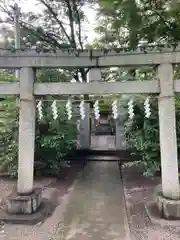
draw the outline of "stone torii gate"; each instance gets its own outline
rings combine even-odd
[[[174,217],[179,219],[180,213],[176,210],[180,205],[180,197],[178,171],[177,143],[176,134],[175,103],[174,94],[180,91],[180,80],[173,81],[173,69],[172,64],[180,63],[180,52],[171,52],[171,50],[166,50],[159,52],[152,52],[148,53],[134,52],[129,53],[112,51],[103,55],[101,50],[86,50],[79,52],[79,57],[75,54],[71,54],[66,51],[61,51],[45,53],[38,53],[35,51],[23,51],[17,50],[16,52],[0,51],[0,68],[20,68],[20,82],[12,83],[0,83],[0,94],[4,95],[11,94],[19,95],[20,99],[19,132],[19,148],[18,171],[17,191],[13,193],[6,199],[7,205],[7,214],[0,214],[1,219],[6,220],[20,216],[21,219],[28,214],[32,216],[39,216],[38,211],[39,207],[42,203],[41,196],[41,190],[34,188],[33,182],[34,178],[33,173],[34,166],[35,116],[36,109],[35,100],[36,96],[41,95],[61,95],[110,94],[159,94],[158,103],[159,107],[160,141],[162,180],[162,191],[157,193],[155,204],[161,215],[162,212],[164,218]],[[144,65],[158,66],[158,76],[157,80],[118,82],[104,82],[74,83],[35,83],[36,76],[35,72],[36,68],[92,68],[117,66],[124,67],[128,66],[133,67],[143,66]]]

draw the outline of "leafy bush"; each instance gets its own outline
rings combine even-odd
[[[76,148],[76,137],[77,133],[76,120],[68,121],[65,113],[63,104],[60,104],[59,111],[59,116],[57,120],[53,121],[52,115],[52,111],[50,107],[51,102],[48,103],[46,102],[44,110],[44,116],[42,121],[40,122],[37,121],[36,128],[35,155],[35,171],[38,170],[45,173],[57,174],[62,167],[70,166],[70,163],[66,160],[66,156],[72,151]],[[12,176],[17,176],[18,151],[18,115],[19,111],[16,97],[12,96],[5,97],[1,96],[0,101],[0,168],[0,172],[8,172]],[[38,71],[37,75],[38,81],[43,82],[48,80],[51,81],[58,81],[63,78],[64,81],[67,81],[67,76],[59,71],[46,69],[44,70]],[[0,74],[0,82],[17,81],[14,75],[6,72],[1,71]],[[53,98],[48,97],[48,99],[53,100]]]
[[[139,153],[142,158],[142,160],[140,163],[144,170],[144,174],[148,176],[153,176],[161,171],[160,152],[159,129],[158,108],[158,104],[156,99],[151,99],[151,109],[152,113],[149,119],[144,117],[144,98],[138,98],[135,105],[134,112],[135,114],[133,120],[126,120],[126,131],[128,147],[133,148],[133,154]],[[177,98],[176,103],[176,111],[177,129],[178,151],[179,153],[180,151],[180,102]]]
[[[59,117],[55,122],[53,120],[50,107],[46,103],[46,111],[44,111],[44,116],[43,121],[39,122],[37,120],[36,131],[35,160],[35,170],[39,170],[43,173],[49,173],[54,175],[58,174],[61,168],[64,167],[70,166],[70,163],[65,159],[69,152],[76,148],[76,121],[67,121],[67,118],[63,110],[63,106],[61,104],[59,111],[60,112]],[[6,101],[1,101],[0,104],[1,114],[0,119],[1,119],[0,152],[0,172],[8,172],[12,177],[17,175],[18,143],[18,111],[17,104],[15,98],[11,99],[6,97]]]
[[[46,105],[46,110],[44,110],[44,120],[40,122],[37,122],[36,145],[35,158],[37,163],[39,161],[41,167],[43,162],[43,168],[44,172],[55,175],[57,175],[62,167],[66,167],[70,166],[70,162],[67,159],[67,155],[76,148],[77,130],[76,123],[75,119],[68,121],[66,115],[64,111],[64,107],[61,103],[58,110],[59,114],[59,118],[57,120],[53,120],[50,108]]]
[[[14,97],[9,96],[11,97],[6,97],[6,100],[1,99],[0,104],[0,133],[1,131],[0,138],[0,172],[9,172],[13,175],[15,171],[16,173],[17,167],[17,163],[18,149],[17,145],[18,139],[18,112],[17,103]]]

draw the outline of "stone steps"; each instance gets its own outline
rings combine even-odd
[[[91,149],[83,150],[79,149],[77,150],[68,156],[68,159],[78,161],[111,161],[126,162],[140,161],[140,156],[136,155],[131,156],[131,151],[129,150],[95,150]]]
[[[98,125],[95,130],[95,135],[110,135],[114,134],[115,131],[114,130],[109,124],[105,123]]]

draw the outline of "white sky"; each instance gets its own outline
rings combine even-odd
[[[89,43],[92,42],[97,35],[95,33],[93,29],[94,29],[96,22],[96,12],[94,10],[87,7],[85,7],[85,13],[89,23],[85,26],[86,30],[86,34],[88,37],[88,41]],[[36,5],[36,0],[4,0],[6,2],[14,2],[18,3],[20,7],[21,7],[23,12],[27,12],[31,11],[34,12],[38,12],[39,10],[37,6]]]

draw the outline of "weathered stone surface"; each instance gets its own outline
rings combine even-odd
[[[89,149],[90,147],[91,141],[90,124],[90,107],[89,103],[85,103],[84,105],[85,111],[85,118],[80,120],[80,148],[83,149]]]
[[[30,194],[33,190],[34,172],[34,160],[35,138],[35,128],[36,122],[35,118],[36,114],[36,108],[35,97],[33,93],[35,77],[35,73],[34,69],[26,67],[28,68],[21,68],[20,75],[21,80],[20,83],[20,100],[19,123],[19,140],[18,163],[18,171],[17,192],[20,194],[26,195]]]
[[[160,148],[161,158],[162,188],[163,196],[168,199],[172,199],[176,200],[180,199],[178,168],[177,140],[176,131],[176,115],[175,106],[174,89],[173,72],[173,68],[172,64],[166,63],[168,64],[161,64],[158,68],[158,74],[161,92],[158,99],[159,121]]]
[[[41,189],[37,188],[38,189],[34,189],[33,193],[27,196],[23,195],[18,195],[18,193],[16,192],[11,193],[7,198],[5,201],[6,202],[7,212],[11,214],[31,214],[37,211],[41,203]]]
[[[41,223],[45,221],[54,211],[56,209],[57,205],[47,199],[43,199],[37,211],[32,213],[33,214],[10,214],[6,211],[4,209],[0,209],[0,221],[7,223],[13,224],[30,225],[34,225],[41,222]]]
[[[165,198],[162,194],[161,186],[158,186],[155,190],[154,201],[155,199],[155,204],[161,218],[172,220],[175,220],[180,219],[180,199],[178,200],[174,200]]]
[[[125,206],[123,188],[117,163],[113,162],[89,162],[86,166],[82,175],[77,184],[61,221],[60,221],[56,239],[71,240],[78,240],[82,239],[95,240],[116,240],[114,239],[123,240],[130,240],[130,235]]]
[[[170,220],[162,218],[161,217],[158,211],[156,204],[156,202],[152,201],[150,201],[146,203],[145,206],[146,211],[149,218],[153,224],[161,225],[161,227],[179,227],[180,225],[180,220],[172,220],[172,219]]]
[[[59,189],[49,187],[51,188],[47,188],[43,189],[42,194],[43,195],[39,194],[39,200],[41,204],[40,205],[36,211],[31,214],[27,214],[21,213],[18,214],[8,213],[6,204],[4,200],[2,201],[0,211],[0,221],[7,223],[13,224],[28,225],[34,225],[38,223],[44,223],[46,219],[50,217],[54,212],[54,211],[59,204],[60,203],[58,198],[57,197],[59,193]],[[14,237],[18,239],[20,238]]]

